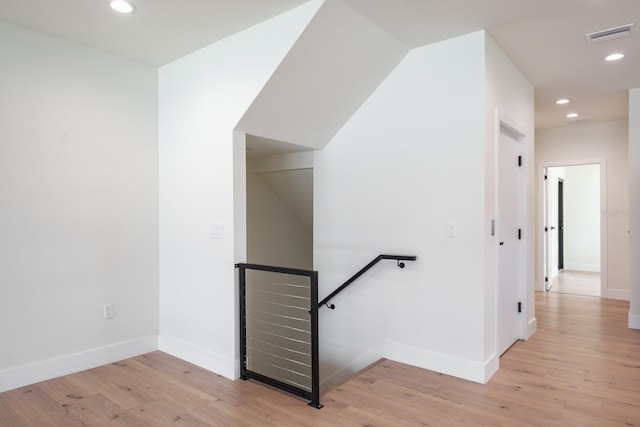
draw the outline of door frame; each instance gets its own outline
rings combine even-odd
[[[606,158],[596,158],[594,159],[580,159],[561,161],[551,161],[538,163],[538,175],[537,179],[538,185],[538,219],[537,236],[541,236],[541,240],[537,250],[538,267],[539,279],[536,284],[536,291],[546,292],[544,279],[545,277],[545,268],[544,263],[547,262],[544,246],[547,241],[544,231],[546,216],[545,208],[547,203],[544,188],[545,182],[544,177],[546,169],[552,167],[564,167],[588,165],[592,165],[596,164],[600,166],[600,206],[601,212],[606,211],[607,192],[606,177]],[[608,288],[607,240],[607,220],[606,215],[601,215],[600,220],[600,251],[601,273],[601,298],[607,298]]]

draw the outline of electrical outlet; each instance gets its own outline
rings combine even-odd
[[[110,319],[114,317],[114,305],[112,304],[106,304],[105,303],[103,313],[104,311],[104,319]]]

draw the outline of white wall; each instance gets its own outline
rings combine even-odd
[[[243,139],[232,131],[237,123],[321,4],[314,1],[223,40],[161,68],[159,75],[160,218],[160,349],[231,378],[238,376],[236,296],[234,262],[245,261],[234,257],[234,235],[244,238],[243,186],[245,172]],[[221,239],[211,239],[208,234],[212,224],[222,224],[225,236]],[[234,189],[234,180],[239,181],[239,186]],[[234,148],[234,136],[239,141]]]
[[[579,165],[565,168],[566,172],[563,188],[564,206],[564,270],[600,272],[600,224],[601,220],[600,199],[600,165]]]
[[[628,121],[615,121],[540,130],[536,132],[536,164],[541,165],[555,165],[583,163],[592,163],[601,159],[606,162],[606,204],[601,211],[606,217],[606,227],[607,235],[605,256],[607,261],[606,281],[607,289],[603,297],[625,299],[629,299],[629,270],[630,266],[629,247],[629,162]],[[543,231],[539,227],[536,235],[538,271],[542,271],[542,251],[540,246],[543,241]],[[541,203],[540,196],[539,207],[541,212]],[[536,278],[540,282],[541,274]]]
[[[313,269],[313,206],[313,169],[293,169],[261,172],[252,170],[249,162],[247,177],[247,262],[252,263],[303,269]]]
[[[110,362],[157,348],[158,306],[157,72],[155,68],[0,22],[0,263],[0,391]],[[103,320],[103,304],[115,304],[115,318]]]
[[[629,148],[628,152],[629,158],[629,188],[630,200],[628,212],[629,213],[630,237],[629,252],[630,250],[630,259],[634,260],[629,269],[630,273],[630,302],[629,325],[631,328],[640,329],[640,263],[636,261],[640,259],[640,87],[629,91]]]
[[[407,53],[409,48],[357,12],[344,0],[325,0],[305,31],[292,47],[239,123],[237,129],[246,133],[315,148],[323,148],[380,83]]]
[[[480,32],[412,50],[324,150],[315,153],[314,267],[320,272],[320,299],[380,253],[394,253],[419,256],[402,271],[389,261],[378,265],[334,300],[336,310],[320,309],[321,375],[326,384],[332,383],[382,356],[477,381],[486,381],[494,371],[486,368],[495,352],[495,319],[485,325],[485,317],[495,318],[495,312],[486,313],[485,298],[492,298],[491,307],[495,307],[495,293],[486,292],[485,239],[491,228],[485,214],[486,194],[486,169],[494,163],[485,164],[487,96],[485,62],[485,34]],[[517,117],[520,112],[496,91],[492,103],[501,105]],[[528,84],[523,104],[531,102],[524,110],[527,125],[532,106],[532,90]],[[457,238],[446,237],[448,221],[457,222]]]
[[[535,154],[534,115],[534,90],[531,84],[488,34],[485,38],[486,62],[486,83],[485,140],[486,147],[485,162],[486,167],[485,182],[484,254],[485,258],[485,274],[484,319],[486,331],[497,331],[500,326],[497,322],[496,253],[497,243],[495,237],[491,236],[491,220],[498,217],[496,196],[497,146],[499,141],[501,123],[509,127],[521,135],[524,176],[524,195],[521,216],[524,220],[522,237],[525,249],[521,252],[520,264],[522,268],[519,275],[518,294],[523,308],[519,328],[519,338],[527,339],[535,332],[537,325],[535,314],[535,266],[532,259],[535,247],[532,232],[535,227],[535,209],[534,162]],[[485,350],[484,359],[494,364],[490,369],[497,369],[499,355],[495,354],[497,335],[488,332],[485,336]]]

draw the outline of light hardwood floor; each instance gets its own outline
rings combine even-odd
[[[591,272],[564,270],[559,273],[557,277],[552,280],[552,285],[549,292],[569,293],[570,294],[592,296],[601,296],[601,273],[597,272]]]
[[[0,427],[37,426],[408,426],[412,425],[593,426],[640,426],[640,331],[627,329],[628,302],[572,295],[548,293],[537,295],[538,332],[530,341],[516,343],[501,359],[501,369],[486,386],[385,360],[381,361],[323,397],[324,409],[317,410],[307,406],[305,402],[255,382],[233,382],[160,352],[156,352],[87,371],[0,394]]]

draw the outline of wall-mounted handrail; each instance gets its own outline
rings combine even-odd
[[[328,302],[348,286],[381,260],[397,260],[397,266],[404,269],[405,265],[402,261],[416,261],[417,256],[393,255],[379,255],[340,286],[325,298],[318,303],[318,309],[324,305],[331,309],[336,309],[334,304],[329,305]]]

